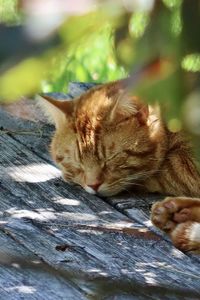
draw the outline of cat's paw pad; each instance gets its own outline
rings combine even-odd
[[[172,199],[171,198],[167,198],[167,199],[161,202],[157,202],[152,206],[152,210],[151,219],[153,223],[154,224],[161,229],[165,231],[171,231],[176,225],[176,224],[173,219],[173,215],[176,211],[177,209],[176,205]]]
[[[163,201],[155,203],[152,207],[151,219],[153,224],[162,230],[169,234],[173,242],[176,247],[183,251],[191,251],[196,253],[200,253],[200,200],[198,199],[187,198],[177,197],[168,197]]]

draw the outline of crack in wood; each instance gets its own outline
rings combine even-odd
[[[161,240],[161,237],[158,236],[146,228],[145,227],[141,228],[133,228],[129,227],[119,228],[108,226],[87,225],[80,224],[76,224],[68,225],[70,224],[52,223],[45,223],[39,222],[34,220],[34,223],[37,223],[43,226],[53,227],[57,227],[69,229],[71,228],[77,230],[97,231],[104,233],[117,233],[130,235],[136,237],[134,238],[139,238],[148,240],[152,240],[157,241]]]

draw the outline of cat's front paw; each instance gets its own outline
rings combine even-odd
[[[176,221],[174,219],[174,214],[178,211],[176,203],[174,200],[175,198],[168,197],[163,201],[162,201],[154,203],[151,209],[151,220],[153,224],[162,230],[168,232],[174,229],[176,225]]]
[[[200,222],[200,199],[183,197],[167,197],[164,201],[158,202],[155,203],[152,207],[151,219],[154,225],[155,225],[164,231],[169,232],[174,229],[177,224],[189,221],[193,221]]]
[[[176,247],[183,251],[188,251],[196,253],[200,253],[200,199],[189,198],[183,197],[168,197],[163,201],[157,202],[152,206],[152,210],[151,219],[153,224],[169,234],[173,242]]]

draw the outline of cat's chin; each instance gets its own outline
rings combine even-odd
[[[113,196],[119,193],[121,191],[114,191],[104,190],[96,191],[88,186],[84,186],[86,187],[83,187],[85,191],[91,194],[100,196],[101,197],[106,197]]]
[[[97,194],[97,192],[88,186],[86,186],[84,187],[85,191],[86,191],[91,194]]]
[[[110,197],[118,194],[122,191],[121,190],[117,191],[106,190],[104,191],[98,191],[97,194],[98,196],[103,197]]]

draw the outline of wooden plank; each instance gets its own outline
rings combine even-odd
[[[117,195],[107,198],[107,202],[114,207],[120,212],[127,216],[131,219],[137,222],[142,225],[144,225],[152,231],[160,236],[167,241],[171,241],[170,240],[167,235],[158,229],[159,228],[154,227],[150,220],[150,212],[152,204],[156,201],[161,201],[165,196],[157,194],[137,194],[133,191],[132,191],[128,193],[124,193],[121,195]]]
[[[11,115],[0,109],[0,136],[8,135],[17,140],[31,151],[34,151],[44,159],[50,162],[51,160],[48,152],[48,148],[54,127],[41,122],[33,122],[16,118],[11,116]]]
[[[1,180],[0,208],[3,222],[0,229],[5,232],[31,252],[35,254],[53,268],[68,274],[73,274],[73,282],[78,281],[79,288],[90,294],[101,294],[100,290],[107,291],[106,286],[109,277],[117,292],[117,299],[156,299],[178,299],[199,299],[199,263],[197,257],[187,256],[174,248],[170,243],[159,238],[159,235],[151,233],[153,229],[149,221],[149,209],[151,202],[155,200],[155,196],[151,199],[136,195],[124,195],[103,200],[88,194],[80,189],[68,185],[60,180],[58,170],[52,167],[52,163],[47,150],[53,128],[42,123],[26,122],[12,118],[0,110],[0,125],[4,129],[0,137],[0,147],[1,153],[0,162],[2,166],[0,170]],[[87,86],[74,84],[66,98],[80,94]],[[164,289],[160,292],[154,288],[163,286],[178,289],[179,293]],[[103,278],[103,284],[96,284],[98,278]],[[135,285],[130,294],[130,282]],[[10,129],[9,136],[5,135],[5,129]],[[87,280],[85,284],[83,277],[79,278],[82,273]],[[183,288],[186,290],[184,295],[182,292]],[[59,93],[58,97],[63,97]],[[117,287],[121,287],[122,292]],[[196,297],[193,292],[197,293]],[[151,286],[153,290],[149,290]]]
[[[1,183],[2,189],[0,207],[3,212],[3,222],[0,229],[9,235],[54,268],[64,271],[81,274],[93,279],[101,277],[123,280],[129,280],[149,286],[172,286],[180,289],[184,288],[196,293],[200,294],[199,287],[200,280],[199,275],[199,268],[192,259],[174,248],[168,243],[159,239],[157,235],[151,234],[145,226],[131,220],[97,197],[90,195],[79,189],[70,186],[53,176],[57,176],[57,170],[53,168],[40,157],[9,136],[0,136],[2,174]],[[46,178],[41,177],[41,168],[33,171],[32,164],[38,165],[43,164],[42,168],[46,166],[50,168]],[[62,251],[56,250],[56,246],[62,246],[66,245],[68,250]],[[141,296],[149,297],[147,293],[143,290]],[[167,296],[161,299],[172,299]]]
[[[113,279],[118,278],[129,280],[137,285],[138,282],[145,283],[148,291],[148,286],[160,285],[160,278],[156,279],[158,275],[165,279],[169,283],[168,273],[171,271],[171,285],[173,282],[173,287],[178,287],[178,283],[183,289],[183,281],[185,281],[184,289],[190,283],[194,289],[192,281],[196,280],[197,274],[192,267],[189,273],[185,267],[183,275],[179,263],[165,263],[157,257],[152,260],[153,256],[149,254],[144,261],[146,255],[144,250],[138,240],[134,241],[137,245],[137,251],[133,251],[133,240],[130,238],[128,242],[126,235],[120,236],[119,234],[114,236],[103,234],[100,240],[99,236],[93,236],[93,232],[88,230],[87,235],[83,229],[79,236],[73,232],[69,232],[69,230],[56,232],[59,237],[59,243],[64,244],[71,245],[70,251],[66,251],[55,254],[56,239],[49,236],[45,236],[43,232],[32,226],[26,224],[21,222],[11,222],[6,227],[6,231],[17,240],[24,244],[33,252],[55,266],[60,270],[69,272],[72,271],[73,277],[78,278],[80,283],[83,278],[78,276],[85,270],[85,278],[89,280],[93,279],[95,284],[95,278],[106,277],[111,274]],[[123,244],[124,248],[116,249],[116,241]],[[114,255],[119,261],[117,270]],[[113,247],[109,251],[110,242],[114,243]],[[159,273],[155,270],[158,266],[161,269]],[[191,296],[193,289],[188,289]],[[162,299],[172,299],[167,297],[162,296]],[[119,255],[119,251],[123,251],[123,255]],[[97,261],[102,260],[102,265]],[[77,267],[78,263],[80,267],[78,271]],[[148,296],[144,291],[143,295]],[[178,282],[181,278],[182,282]],[[63,240],[60,239],[63,235]],[[141,258],[141,253],[144,253]],[[85,268],[87,265],[87,271]]]
[[[66,295],[75,300],[78,299],[86,299],[85,295],[80,292],[79,288],[62,277],[59,273],[52,269],[31,252],[11,238],[0,231],[0,243],[1,247],[0,252],[0,263],[1,267],[0,278],[0,300],[13,299],[17,300],[20,299],[32,299],[36,300],[47,299],[66,299]]]

